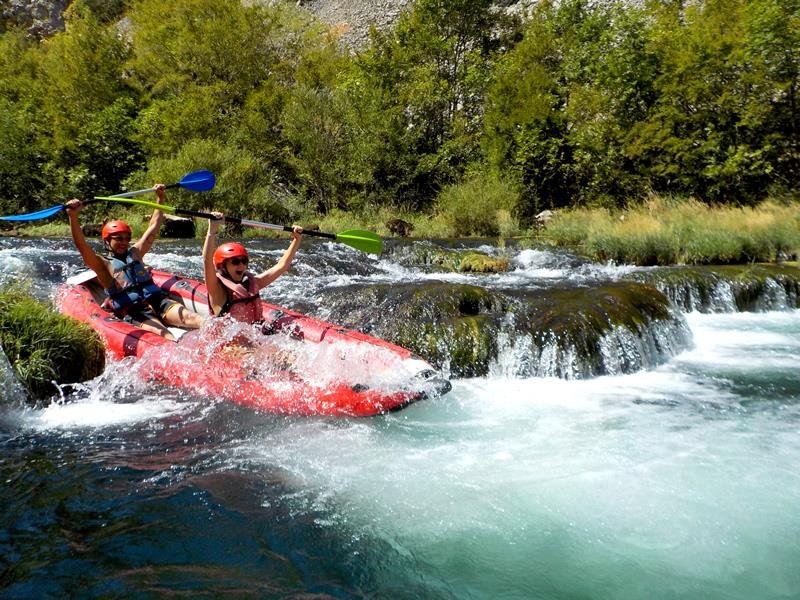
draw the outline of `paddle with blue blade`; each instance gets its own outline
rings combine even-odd
[[[180,187],[187,190],[197,192],[204,192],[213,189],[215,182],[215,177],[213,173],[207,170],[202,170],[189,173],[182,178],[179,182],[167,185],[167,189]],[[0,216],[0,220],[22,222],[43,219],[52,216],[65,209],[65,204],[60,204],[52,207],[34,212],[24,214],[7,216]],[[108,197],[108,199],[125,198],[129,198],[155,191],[154,187],[119,194]],[[83,201],[83,205],[101,200],[100,199]]]
[[[178,182],[164,186],[168,189],[180,187],[187,190],[197,192],[204,192],[213,189],[215,182],[215,177],[212,172],[205,170],[191,172],[185,176]],[[156,191],[154,187],[113,195],[112,198],[129,198]]]
[[[381,254],[383,250],[383,239],[372,232],[354,229],[335,234],[312,230],[304,230],[304,235],[326,238],[346,245],[369,254]],[[124,202],[143,206],[182,216],[212,219],[217,219],[214,215],[210,213],[189,210],[137,199],[128,199],[115,196],[109,197],[95,197],[96,200]],[[247,226],[288,232],[292,232],[293,228],[289,226],[272,224],[258,221],[254,221],[230,216],[225,216],[223,221]]]

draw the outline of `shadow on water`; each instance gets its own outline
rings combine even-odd
[[[374,589],[382,568],[372,559],[393,551],[373,548],[362,554],[363,544],[340,536],[324,511],[293,509],[291,499],[297,492],[280,468],[225,457],[253,433],[283,428],[290,420],[257,414],[225,404],[186,415],[157,418],[131,425],[83,431],[25,431],[5,421],[0,437],[3,453],[0,463],[0,522],[6,524],[0,534],[0,594],[3,598],[168,596],[188,594],[194,597],[282,597],[305,593],[341,598],[361,596],[360,589]]]

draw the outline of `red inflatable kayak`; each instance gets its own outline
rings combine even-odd
[[[227,318],[210,320],[201,330],[185,333],[176,343],[115,317],[101,306],[105,294],[91,272],[71,278],[59,288],[57,302],[60,311],[91,326],[104,340],[108,353],[114,358],[137,357],[133,368],[145,378],[198,393],[226,399],[245,406],[277,413],[303,415],[370,416],[396,410],[423,398],[443,394],[450,390],[450,382],[440,377],[429,364],[402,347],[264,302],[263,325],[252,326]],[[200,314],[208,314],[206,289],[203,283],[164,272],[152,271],[153,280],[172,297]]]

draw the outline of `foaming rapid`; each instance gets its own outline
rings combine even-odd
[[[800,352],[800,311],[725,318],[719,315],[689,315],[697,346],[660,367],[630,375],[573,381],[552,378],[520,380],[499,376],[457,381],[448,397],[411,406],[399,414],[366,423],[295,422],[268,438],[256,437],[236,448],[228,460],[278,465],[300,491],[288,500],[299,513],[324,511],[326,525],[342,530],[355,552],[363,552],[364,540],[395,551],[379,565],[384,574],[393,566],[430,581],[431,589],[445,582],[452,597],[492,597],[501,590],[510,597],[668,597],[713,589],[726,598],[780,598],[797,583],[796,565],[800,555],[800,517],[794,507],[800,496],[800,475],[794,467],[800,459],[800,388],[795,367],[784,359]]]
[[[173,391],[155,388],[137,374],[133,361],[127,360],[110,365],[102,375],[91,381],[75,385],[65,386],[48,401],[42,402],[34,408],[20,403],[9,406],[5,416],[8,422],[38,431],[82,429],[99,429],[136,423],[185,413],[193,408],[192,404],[186,402],[184,397]]]

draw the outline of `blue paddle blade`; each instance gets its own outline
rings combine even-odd
[[[17,215],[5,216],[0,217],[0,220],[9,221],[29,221],[47,218],[59,212],[65,208],[64,204],[60,204],[55,206],[35,212]]]
[[[211,171],[205,170],[201,170],[190,173],[184,176],[179,183],[180,187],[196,192],[202,192],[211,190],[215,185],[215,176]]]

